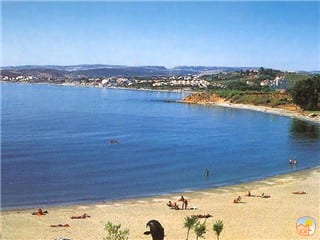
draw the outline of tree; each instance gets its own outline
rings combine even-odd
[[[223,228],[223,222],[222,220],[218,220],[213,226],[213,230],[216,232],[217,238],[219,240],[220,233],[222,232]]]
[[[108,232],[108,236],[104,237],[103,240],[128,240],[129,230],[129,229],[120,230],[121,226],[121,224],[116,225],[111,222],[108,222],[105,226],[105,230]]]
[[[200,223],[199,221],[195,224],[194,229],[194,231],[196,235],[196,240],[198,240],[198,238],[204,238],[204,236],[202,236],[206,233],[206,229],[205,222],[204,223]]]
[[[320,83],[320,75],[318,75],[311,78],[297,82],[291,90],[290,92],[292,96],[293,102],[298,105],[304,110],[317,110],[319,109],[319,105]]]
[[[188,240],[189,234],[189,233],[191,229],[195,224],[197,222],[197,218],[190,216],[192,217],[187,216],[189,217],[185,217],[184,222],[184,227],[188,229],[187,234],[187,235],[186,239]]]

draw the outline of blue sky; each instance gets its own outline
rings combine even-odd
[[[140,65],[160,65],[170,67],[182,65],[227,66],[258,66],[269,67],[286,70],[320,70],[319,43],[320,2],[133,2],[1,2],[2,30],[2,61],[1,66],[15,65],[36,64],[42,65],[47,64],[66,65],[83,64],[110,64],[135,66]]]

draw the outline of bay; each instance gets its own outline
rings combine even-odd
[[[318,125],[286,117],[258,112],[205,105],[191,105],[174,102],[184,97],[186,93],[169,92],[137,91],[114,89],[71,87],[62,86],[1,83],[1,174],[2,208],[12,208],[79,203],[114,200],[207,188],[244,182],[308,168],[319,166],[320,152],[320,130]],[[298,164],[293,168],[288,165],[288,159],[298,159]],[[211,172],[207,178],[204,173],[206,168]],[[110,144],[111,139],[116,139],[119,144]]]

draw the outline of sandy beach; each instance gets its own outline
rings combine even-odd
[[[201,214],[209,214],[213,215],[206,220],[207,231],[205,239],[217,239],[211,227],[218,219],[222,219],[224,223],[224,228],[219,239],[319,239],[320,207],[319,195],[320,167],[301,171],[269,178],[263,180],[225,187],[153,197],[111,202],[43,208],[49,212],[43,216],[31,215],[36,209],[30,209],[1,211],[1,239],[6,240],[55,239],[61,237],[67,237],[73,240],[103,239],[106,234],[103,226],[109,221],[119,224],[130,230],[129,239],[151,239],[151,237],[142,233],[148,230],[144,225],[153,218],[161,222],[165,230],[165,239],[178,240],[186,239],[186,231],[183,227],[184,217]],[[304,216],[309,216],[315,219],[317,228],[313,235],[307,237],[298,235],[296,228],[297,219]],[[173,210],[166,206],[167,201],[177,201],[181,194],[190,201],[188,207],[196,207],[196,210]],[[80,219],[71,219],[71,216],[79,216],[86,213],[90,218]],[[238,196],[242,197],[241,203],[233,203],[233,199]],[[59,224],[69,224],[69,227],[50,227]],[[257,197],[246,196],[248,190]],[[195,235],[191,231],[189,239],[195,239]],[[292,194],[297,191],[303,191],[307,194]],[[265,198],[260,197],[262,193],[271,197]],[[200,219],[202,223],[205,219]],[[177,203],[181,206],[181,202]]]
[[[221,102],[212,103],[212,104],[223,107],[236,108],[241,109],[245,109],[255,111],[264,112],[266,113],[280,115],[298,119],[318,124],[320,125],[320,116],[318,116],[312,117],[307,115],[300,111],[295,111],[286,109],[278,108],[274,108],[262,106],[257,106],[245,104],[236,104],[223,101],[219,101]]]
[[[190,95],[178,102],[192,104],[214,105],[217,106],[230,108],[243,109],[262,112],[266,113],[279,115],[297,119],[313,123],[320,125],[320,114],[313,115],[307,112],[303,111],[297,107],[294,107],[294,105],[288,106],[284,105],[284,106],[281,105],[277,107],[271,107],[258,105],[246,104],[242,104],[232,103],[229,101],[215,95],[211,96],[210,98],[206,98],[202,99],[197,96]]]

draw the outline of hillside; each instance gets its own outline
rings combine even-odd
[[[278,92],[272,91],[273,92],[239,91],[229,91],[221,90],[220,91],[197,93],[194,93],[184,98],[182,101],[186,103],[202,103],[200,104],[209,103],[219,103],[223,102],[227,103],[244,104],[258,106],[262,106],[274,108],[279,108],[289,110],[297,111],[301,111],[299,107],[293,103],[290,95],[286,93],[282,92]]]

